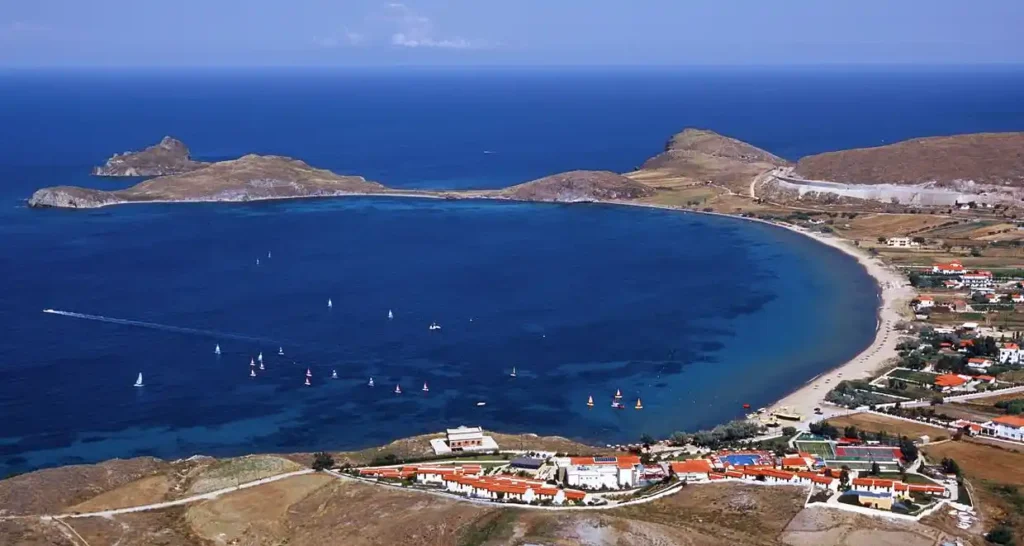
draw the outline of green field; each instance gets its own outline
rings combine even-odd
[[[823,459],[830,459],[835,457],[835,454],[831,444],[827,442],[815,441],[796,441],[795,444],[796,448],[800,451],[810,453],[817,455]]]
[[[903,379],[925,385],[932,385],[938,374],[931,373],[906,369],[895,369],[889,373],[888,377]]]

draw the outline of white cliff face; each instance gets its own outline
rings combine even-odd
[[[124,201],[107,192],[95,190],[82,192],[77,188],[54,187],[37,190],[28,200],[28,206],[33,207],[76,208],[94,208],[122,202]]]
[[[823,194],[904,205],[929,206],[950,206],[970,202],[994,204],[1001,203],[1019,203],[1024,195],[1023,190],[1006,187],[977,184],[972,181],[958,181],[947,187],[939,187],[934,183],[911,185],[889,184],[850,184],[804,179],[794,176],[791,168],[781,168],[774,171],[774,182],[782,190],[796,191],[800,198],[809,195],[819,195]]]

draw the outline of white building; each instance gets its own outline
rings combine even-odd
[[[1024,441],[1024,417],[1011,415],[1005,415],[982,424],[981,435],[986,436],[990,436],[1019,442]]]
[[[1024,294],[1017,293],[1013,293],[1010,298],[1013,303],[1024,303]]]
[[[897,248],[906,248],[919,246],[919,243],[915,242],[909,237],[891,237],[886,240],[887,246]]]
[[[1004,343],[1003,345],[999,350],[999,362],[1005,364],[1019,364],[1021,361],[1021,350],[1017,343]]]
[[[916,306],[917,310],[934,307],[935,303],[934,298],[930,296],[920,296],[917,298],[918,302]]]
[[[968,359],[967,366],[971,368],[980,370],[984,370],[988,368],[992,365],[992,361],[985,358],[977,357],[973,357]]]
[[[992,273],[989,271],[976,271],[962,274],[960,278],[963,284],[968,287],[975,290],[992,289],[994,285]]]
[[[964,273],[964,267],[958,260],[943,264],[934,264],[931,273],[947,275],[958,275]]]
[[[556,465],[565,468],[566,484],[571,487],[580,487],[588,489],[612,489],[631,488],[636,486],[640,480],[643,468],[637,456],[622,456],[620,457],[573,457],[556,459]]]
[[[472,427],[460,426],[453,429],[446,429],[446,439],[437,438],[429,441],[436,455],[443,455],[461,451],[497,451],[499,447],[492,437],[484,435],[481,427]]]

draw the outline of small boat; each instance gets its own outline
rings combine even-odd
[[[260,266],[260,261],[257,257],[256,262],[257,267],[259,264]]]
[[[435,322],[432,322],[430,326],[429,325],[429,330],[433,331],[436,330],[441,330],[441,326]]]
[[[306,375],[307,379],[309,377],[312,377],[311,369],[307,368]]]
[[[617,389],[617,390],[614,396],[614,399],[617,400],[621,399],[622,397],[621,391]]]
[[[221,349],[218,343],[215,347],[214,353],[217,355],[221,355]]]
[[[389,310],[388,313],[388,319],[391,320],[395,317],[394,316],[392,310]]]
[[[304,385],[307,386],[311,386],[310,378],[308,377],[306,377],[305,380]]]
[[[742,407],[744,408],[742,409],[750,409],[750,407],[751,407],[749,403],[744,403]]]
[[[263,361],[263,356],[262,351],[261,351],[258,356],[257,359],[261,364]]]
[[[402,392],[400,386],[401,385],[396,385],[395,391],[395,394],[401,394]]]
[[[481,407],[486,406],[486,402],[480,401],[481,402],[477,402],[476,405],[477,407]]]
[[[279,347],[278,355],[281,356],[285,355],[284,354],[283,347]]]
[[[331,378],[334,379],[338,379],[338,376],[336,370],[332,370],[332,373]]]
[[[642,410],[643,408],[640,397],[638,398],[634,408],[637,410]]]
[[[329,298],[327,301],[327,307],[329,308],[333,308],[333,304],[331,299]]]
[[[267,257],[269,260],[272,256],[271,251],[268,251]]]
[[[261,371],[266,369],[265,368],[263,362],[261,361],[259,365],[259,368]]]
[[[617,401],[613,401],[610,406],[614,409],[624,409],[625,407],[623,404]]]
[[[427,383],[425,382],[422,389],[423,392],[429,392],[429,389]]]
[[[255,367],[255,360],[251,358],[250,363],[250,367]]]
[[[251,369],[250,372],[249,376],[254,378],[255,376],[256,378],[256,374],[254,369]]]
[[[369,387],[374,387],[374,381],[372,377],[370,377],[368,384]]]
[[[594,402],[592,396],[588,396],[587,406],[590,408],[594,407]]]
[[[134,387],[142,387],[144,386],[142,373],[140,372],[138,375],[136,382],[134,383]]]
[[[516,372],[516,368],[514,366],[513,369],[511,373],[510,372],[510,377],[514,378],[517,376]]]

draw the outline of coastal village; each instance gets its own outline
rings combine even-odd
[[[627,177],[648,186],[637,204],[740,217],[792,229],[854,256],[878,282],[881,300],[876,338],[862,353],[838,368],[821,374],[772,406],[746,411],[746,418],[704,431],[681,431],[663,439],[644,438],[631,445],[584,446],[568,440],[517,436],[514,443],[470,423],[451,423],[444,433],[403,440],[361,453],[321,453],[293,455],[271,471],[216,481],[207,488],[188,487],[178,498],[167,492],[145,505],[135,489],[120,502],[78,505],[59,513],[29,512],[54,521],[104,519],[186,505],[201,506],[265,487],[278,494],[274,484],[310,479],[344,493],[316,498],[315,509],[303,512],[307,524],[332,507],[366,505],[376,512],[384,499],[402,498],[386,517],[413,527],[422,525],[430,505],[470,507],[510,514],[625,514],[639,522],[651,510],[657,523],[675,518],[701,517],[686,522],[692,531],[717,514],[760,513],[755,532],[777,523],[759,511],[796,497],[796,511],[785,514],[778,533],[808,512],[820,531],[841,518],[884,532],[857,545],[909,528],[935,530],[929,545],[1010,544],[1024,531],[1024,379],[1024,236],[1014,208],[971,202],[927,207],[894,201],[845,200],[779,190],[793,178],[772,155],[731,139],[716,141],[714,161],[735,162],[720,167],[751,176],[723,177],[705,180],[673,162],[671,148],[723,137],[702,131],[682,132],[666,152]],[[688,499],[698,499],[682,510],[658,508]],[[834,543],[814,534],[813,538],[786,544]],[[189,522],[202,520],[201,510],[187,512]],[[0,523],[27,516],[3,512]],[[32,489],[31,476],[20,482]],[[201,464],[189,459],[175,465]]]

